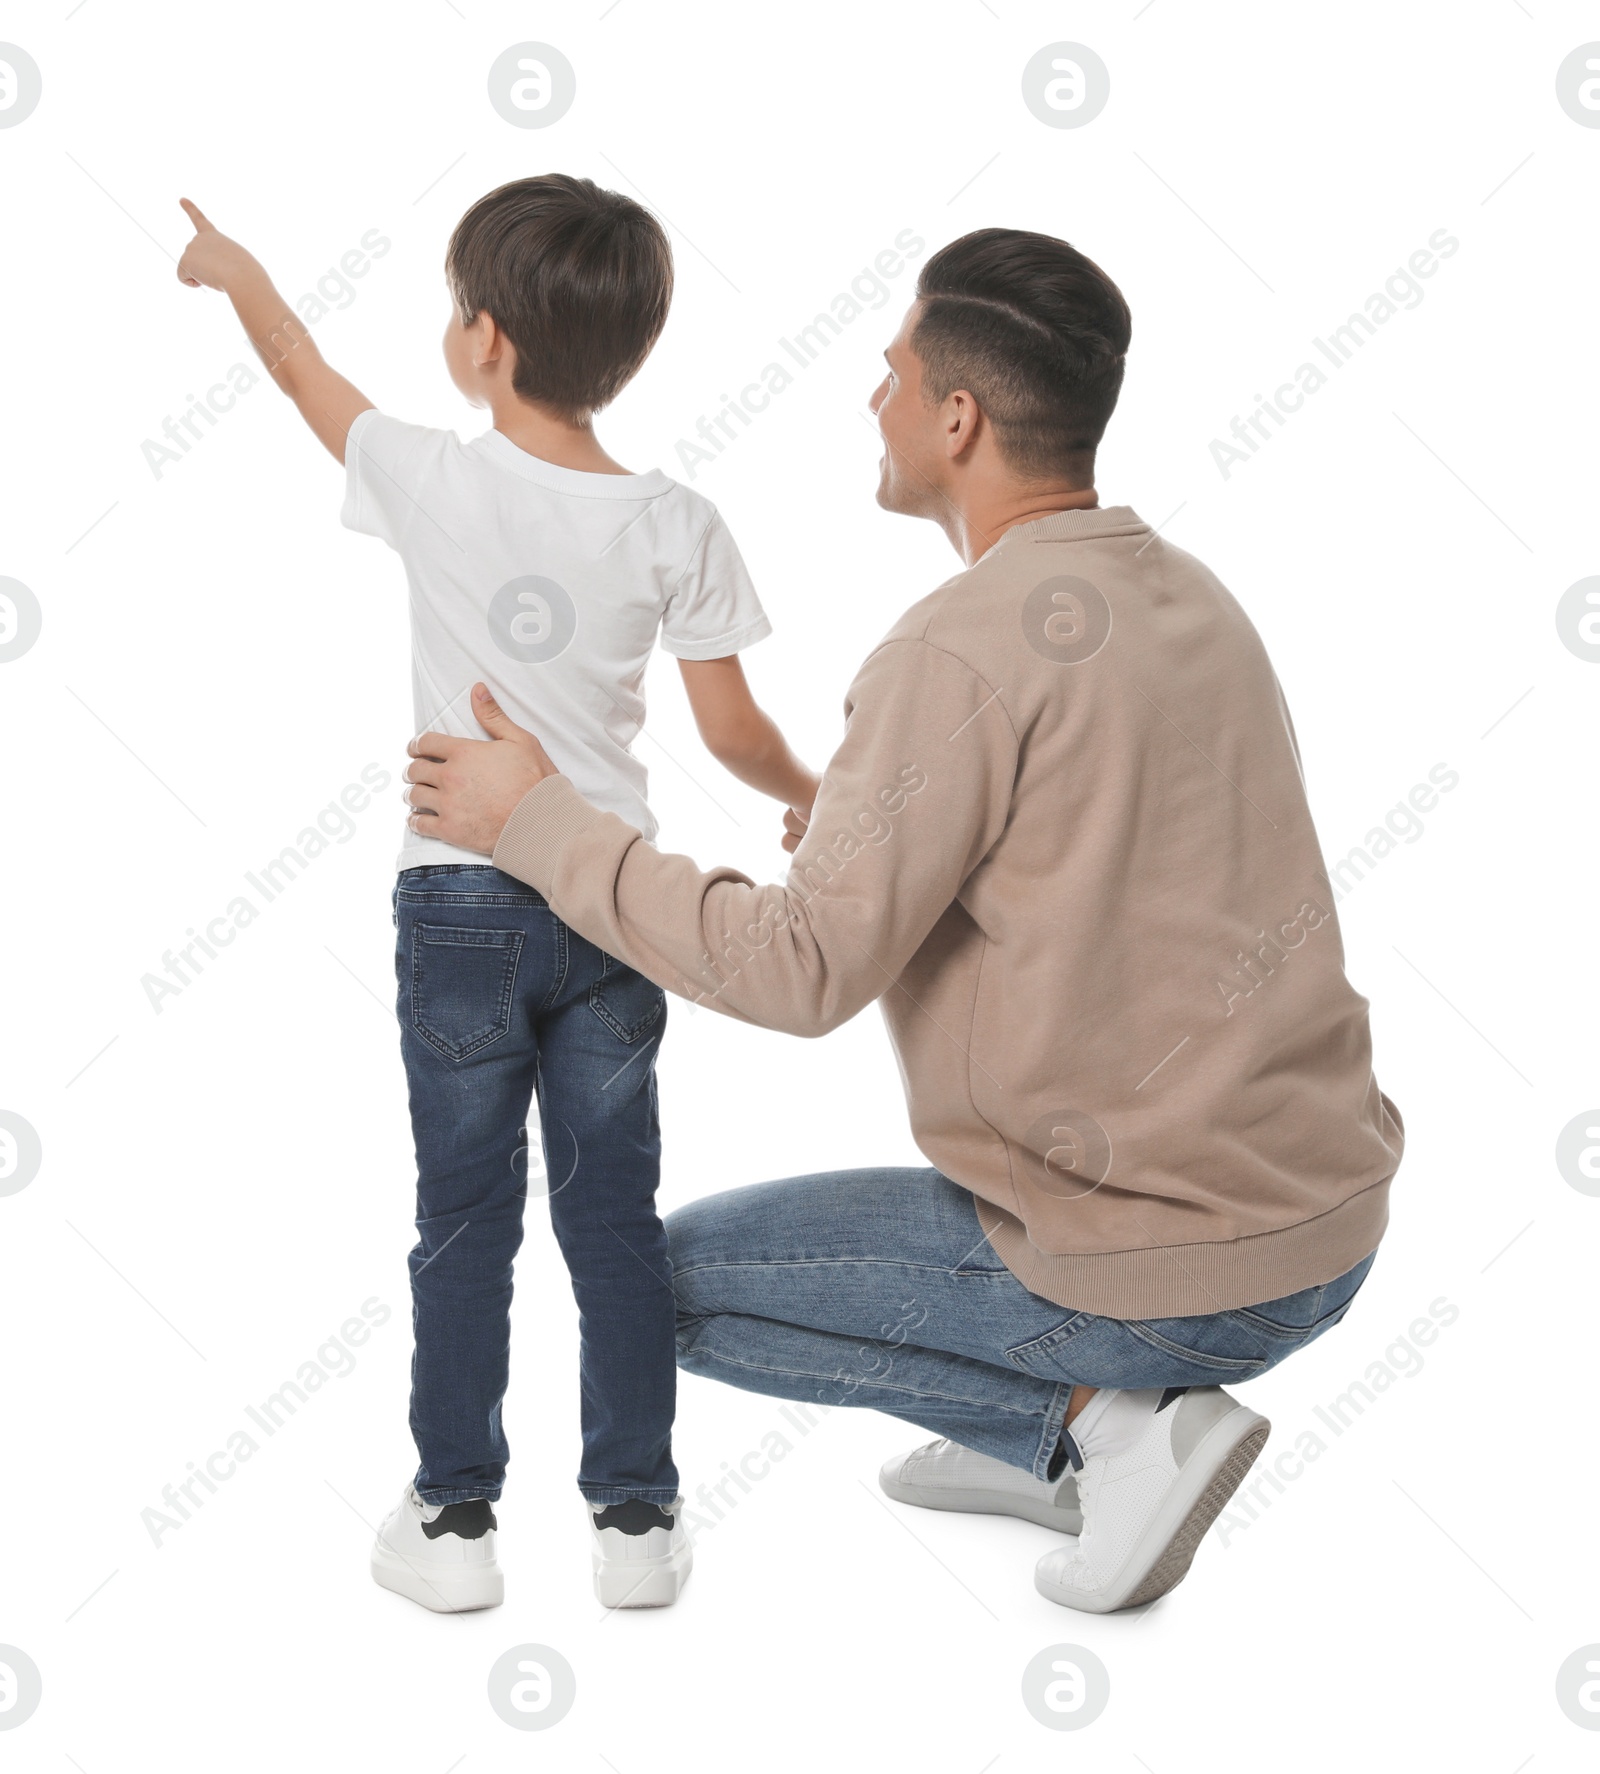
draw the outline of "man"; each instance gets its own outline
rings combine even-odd
[[[881,997],[919,1146],[937,1168],[864,1170],[760,1184],[696,1202],[668,1220],[682,1367],[764,1393],[875,1407],[939,1432],[942,1438],[884,1468],[887,1494],[926,1507],[1021,1515],[1069,1535],[1037,1564],[1036,1587],[1063,1605],[1098,1613],[1146,1603],[1182,1580],[1198,1542],[1264,1445],[1269,1425],[1220,1387],[1261,1373],[1341,1318],[1372,1263],[1402,1145],[1401,1121],[1372,1076],[1366,1002],[1350,988],[1288,714],[1258,636],[1223,586],[1124,507],[1099,507],[1093,456],[1120,389],[1131,319],[1116,285],[1064,241],[988,228],[930,258],[872,403],[885,443],[879,503],[941,524],[965,568],[906,612],[860,668],[808,828],[790,816],[788,883],[768,886],[657,851],[621,820],[586,804],[533,738],[506,721],[480,685],[473,705],[491,741],[422,737],[408,774],[415,827],[479,852],[538,890],[583,935],[664,986],[751,1023],[818,1036]]]

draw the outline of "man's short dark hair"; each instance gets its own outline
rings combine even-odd
[[[935,405],[959,387],[971,393],[994,428],[1000,452],[1010,466],[1027,476],[1084,478],[1119,395],[1131,333],[1131,314],[1119,289],[1097,265],[1064,241],[1038,233],[990,227],[969,234],[942,248],[925,263],[916,288],[923,309],[909,342],[922,364],[924,398]]]
[[[461,317],[468,324],[486,310],[517,351],[513,386],[517,394],[572,422],[581,422],[609,403],[640,368],[664,326],[674,285],[670,245],[660,223],[636,201],[582,178],[548,174],[507,183],[478,200],[457,223],[446,252],[446,278]]]

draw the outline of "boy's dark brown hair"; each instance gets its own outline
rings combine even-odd
[[[548,174],[507,183],[478,200],[457,223],[446,252],[446,279],[464,324],[486,310],[516,350],[517,362],[512,384],[517,394],[570,422],[581,423],[612,400],[640,368],[663,328],[673,292],[673,266],[669,242],[657,219],[631,198],[569,175]]]
[[[936,405],[959,387],[971,392],[993,427],[1001,454],[1014,469],[1043,479],[1060,475],[1090,485],[1094,453],[1119,396],[1131,334],[1131,314],[1119,289],[1095,263],[1061,239],[1031,232],[987,227],[944,246],[927,261],[917,282],[921,313],[909,343],[922,363],[924,398]]]

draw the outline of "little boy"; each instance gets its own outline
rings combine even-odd
[[[512,719],[533,728],[585,797],[654,836],[644,769],[629,749],[643,722],[642,676],[656,638],[677,659],[702,738],[738,778],[807,815],[818,784],[752,699],[736,654],[770,630],[735,544],[712,505],[658,471],[629,474],[601,449],[592,421],[640,369],[666,321],[673,281],[670,246],[656,219],[632,200],[575,177],[548,175],[509,183],[477,201],[456,226],[445,259],[452,311],[443,346],[450,377],[471,405],[489,409],[493,427],[472,442],[388,417],[331,368],[259,263],[183,200],[196,232],[177,270],[184,283],[223,290],[274,378],[347,473],[343,523],[387,542],[403,558],[410,590],[415,729],[474,735],[469,691],[483,679]],[[661,1606],[675,1601],[691,1564],[670,1440],[675,1398],[674,1313],[666,1239],[655,1208],[660,1148],[654,1060],[666,1019],[662,990],[563,925],[539,894],[470,853],[408,831],[394,896],[400,1019],[418,1169],[418,1242],[410,1257],[415,1333],[410,1419],[420,1467],[372,1550],[375,1581],[435,1611],[467,1611],[503,1601],[493,1529],[508,1453],[500,1415],[507,1382],[512,1272],[529,1180],[525,1116],[537,1096],[551,1216],[580,1310],[583,1455],[578,1484],[590,1507],[596,1592],[604,1606]]]

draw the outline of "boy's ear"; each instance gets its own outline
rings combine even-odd
[[[505,353],[506,343],[492,316],[485,310],[481,309],[468,329],[474,334],[473,349],[473,360],[475,367],[481,368],[498,362]]]

